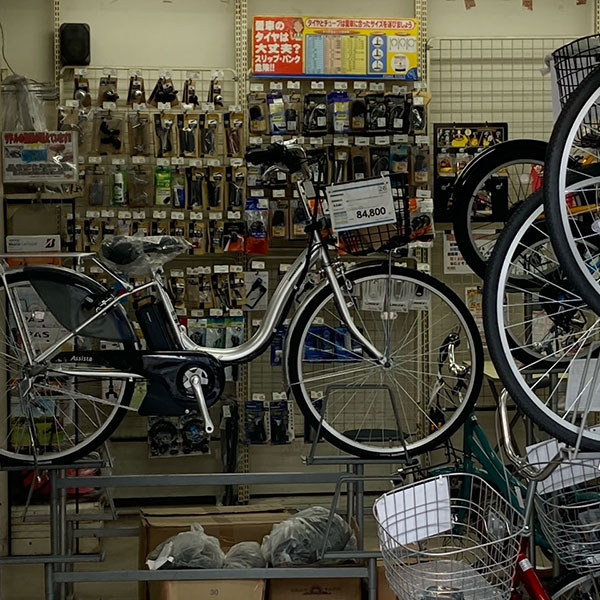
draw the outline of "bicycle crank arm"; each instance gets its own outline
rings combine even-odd
[[[204,420],[205,426],[205,432],[210,435],[214,432],[214,425],[208,410],[201,384],[201,378],[198,374],[194,374],[189,380],[194,394],[198,403],[199,408]]]

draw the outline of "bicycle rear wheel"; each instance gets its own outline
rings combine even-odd
[[[93,314],[93,309],[85,308],[84,299],[97,297],[107,291],[90,278],[66,269],[37,267],[7,273],[7,288],[0,284],[1,323],[0,328],[0,381],[5,404],[0,410],[0,463],[12,463],[44,465],[71,462],[99,447],[113,432],[125,414],[132,397],[134,385],[131,381],[102,376],[107,367],[88,353],[105,349],[132,351],[136,348],[135,335],[122,307],[118,305],[83,330],[73,339],[61,345],[58,355],[35,367],[31,360],[56,343]],[[70,370],[70,374],[61,373],[59,369]],[[31,357],[27,356],[28,345]]]
[[[287,382],[305,417],[329,442],[343,451],[366,458],[390,457],[422,453],[442,443],[461,426],[475,402],[481,386],[483,367],[481,340],[472,316],[454,293],[435,279],[423,273],[379,263],[348,270],[339,280],[346,302],[354,321],[368,339],[388,357],[388,363],[382,366],[366,355],[340,319],[330,285],[326,283],[318,288],[296,313],[286,340],[285,363]]]
[[[592,574],[580,575],[575,572],[568,572],[552,581],[548,587],[548,592],[553,600],[600,600],[600,575],[596,574]]]
[[[585,427],[581,448],[589,450],[600,450],[600,435],[589,430],[597,423],[599,412],[583,410],[587,394],[581,395],[576,387],[582,364],[587,364],[596,342],[600,341],[600,320],[569,284],[563,267],[557,259],[547,233],[542,194],[537,193],[517,210],[497,243],[489,263],[484,286],[484,323],[490,354],[503,383],[523,412],[549,434],[564,442],[575,445],[582,421]],[[538,359],[531,360],[537,353]]]
[[[453,225],[457,245],[469,267],[482,279],[485,275],[485,268],[495,242],[513,210],[532,194],[541,183],[541,172],[544,162],[546,150],[546,143],[538,140],[523,139],[508,141],[489,148],[471,161],[457,179],[453,192]],[[499,198],[506,199],[506,204],[499,202]]]

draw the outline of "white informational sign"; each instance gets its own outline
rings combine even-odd
[[[8,183],[26,183],[45,182],[68,183],[76,182],[78,178],[78,155],[77,132],[71,131],[52,131],[48,132],[6,132],[2,133],[3,159],[3,182]]]
[[[60,252],[61,248],[61,240],[60,235],[26,235],[22,236],[16,235],[10,235],[6,237],[6,249],[7,253],[21,254],[24,253],[51,253]]]
[[[384,527],[389,535],[400,545],[407,545],[417,541],[425,539],[451,529],[452,521],[449,484],[447,478],[440,477],[416,485],[387,494],[377,500],[375,506],[378,523]]]
[[[454,233],[446,230],[444,237],[444,274],[473,274],[473,272],[467,264],[462,255],[458,247]],[[489,256],[493,248],[498,232],[495,230],[485,230],[481,229],[471,235],[484,256]]]
[[[596,373],[600,367],[599,359],[573,359],[569,366],[569,372],[567,381],[566,398],[566,404],[571,411],[581,413],[588,411],[596,412],[600,410],[600,373]]]
[[[327,187],[326,189],[333,230],[339,232],[396,223],[396,214],[389,176],[380,178],[357,181]]]

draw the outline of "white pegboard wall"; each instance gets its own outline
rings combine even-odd
[[[548,139],[553,126],[551,84],[550,76],[542,75],[541,70],[544,66],[544,58],[555,49],[570,42],[571,38],[552,37],[516,38],[434,38],[428,42],[428,88],[433,96],[429,109],[430,128],[435,123],[508,122],[510,139],[525,137],[544,140]]]

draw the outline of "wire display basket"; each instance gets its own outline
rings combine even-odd
[[[565,566],[583,573],[600,570],[600,461],[569,460],[563,462],[549,478],[539,483],[536,495],[536,507],[541,527],[553,550]]]
[[[394,593],[402,600],[501,600],[510,598],[512,579],[516,568],[521,536],[525,525],[522,515],[483,479],[471,474],[447,474],[391,491],[378,499],[373,507],[387,580]]]
[[[395,223],[345,231],[337,233],[338,243],[338,249],[343,253],[358,256],[362,256],[376,253],[387,252],[408,246],[409,242],[420,241],[433,241],[433,219],[431,214],[420,210],[417,200],[408,198],[408,183],[406,174],[389,174],[393,193],[396,221]]]

